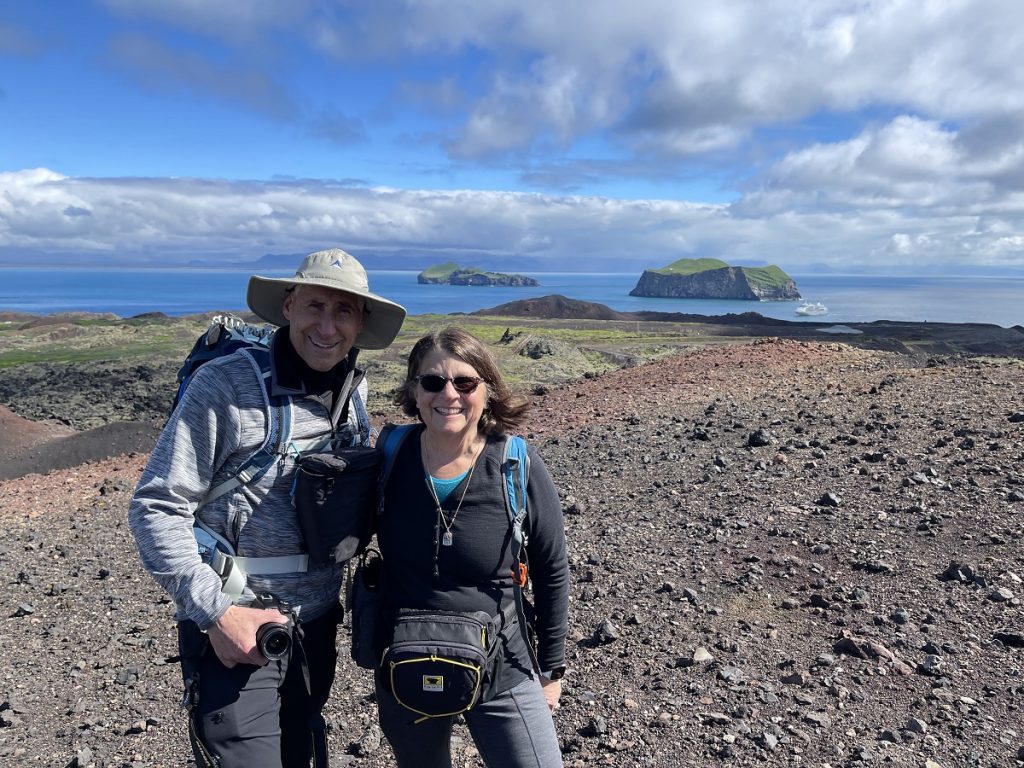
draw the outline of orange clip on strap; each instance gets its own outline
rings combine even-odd
[[[526,563],[520,562],[513,566],[512,573],[512,577],[515,584],[521,588],[525,587],[528,579],[528,569]]]

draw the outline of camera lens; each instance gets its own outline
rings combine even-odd
[[[259,627],[256,637],[258,646],[262,654],[269,660],[277,660],[286,656],[290,650],[291,636],[287,626],[277,623],[268,622]]]

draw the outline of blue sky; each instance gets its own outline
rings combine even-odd
[[[1024,270],[1024,66],[1024,6],[1015,0],[632,0],[628,4],[606,0],[361,0],[69,0],[61,3],[0,1],[0,261],[94,263],[250,262],[266,254],[297,254],[329,246],[344,247],[374,266],[410,267],[450,258],[467,263],[558,269],[632,271],[686,257],[715,257],[742,264],[776,263],[788,270],[1008,272]]]

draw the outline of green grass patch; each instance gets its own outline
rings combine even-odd
[[[20,349],[0,352],[0,368],[5,368],[34,363],[73,363],[111,361],[122,362],[127,359],[183,359],[188,350],[182,347],[179,339],[146,339],[123,344],[78,348],[59,346],[53,346],[42,348]]]
[[[429,267],[420,274],[427,279],[442,280],[446,281],[450,279],[457,273],[461,276],[472,275],[484,275],[493,279],[504,277],[503,273],[488,272],[472,266],[463,268],[454,262],[446,262],[446,263]]]
[[[180,323],[183,321],[175,321],[165,317],[134,317],[132,318],[120,318],[116,319],[106,318],[77,318],[71,321],[73,325],[81,327],[126,327],[142,328],[152,326],[165,326],[170,322]]]
[[[444,262],[446,263],[431,266],[421,272],[422,277],[432,279],[446,279],[455,272],[460,270],[459,264],[453,262]]]
[[[751,285],[766,288],[782,288],[793,279],[780,268],[775,265],[770,265],[766,267],[740,267]]]
[[[682,258],[662,268],[648,270],[659,274],[672,275],[689,275],[711,270],[723,269],[730,267],[727,263],[718,259],[710,258],[693,259],[689,258]]]
[[[701,272],[728,268],[730,265],[723,261],[711,258],[693,259],[683,258],[661,268],[648,270],[655,273],[665,275],[693,275]],[[791,278],[780,268],[774,265],[770,265],[766,267],[737,267],[746,275],[747,279],[752,285],[766,288],[783,287]]]

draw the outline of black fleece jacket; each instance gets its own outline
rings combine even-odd
[[[502,439],[491,437],[477,461],[471,477],[453,490],[442,506],[449,522],[465,488],[465,496],[451,529],[452,546],[441,545],[443,531],[427,483],[420,452],[420,426],[403,441],[384,492],[384,508],[378,520],[378,540],[385,566],[385,601],[392,607],[462,611],[482,610],[494,616],[513,603],[511,532],[502,489],[501,457]],[[568,566],[562,513],[557,491],[540,456],[529,446],[530,468],[527,491],[527,553],[538,636],[538,660],[542,671],[563,665],[568,609]],[[495,693],[513,687],[530,674],[531,663],[522,634],[514,624],[511,631],[503,633],[504,652],[494,688]]]

